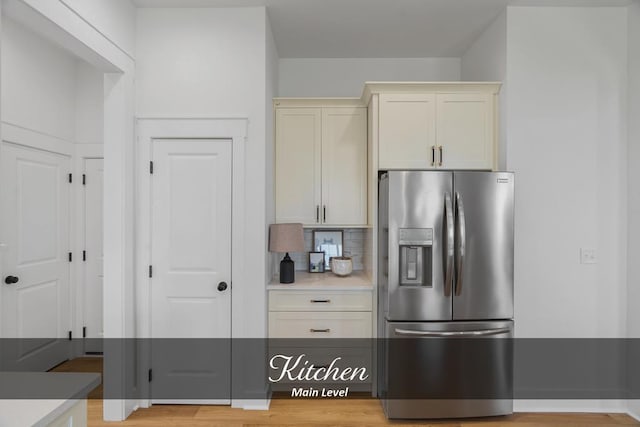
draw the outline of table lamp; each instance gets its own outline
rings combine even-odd
[[[294,262],[289,256],[289,252],[302,252],[304,249],[304,242],[303,225],[298,223],[287,223],[285,224],[274,224],[270,225],[269,247],[270,252],[286,253],[280,264],[280,283],[294,283],[295,279],[295,269]]]

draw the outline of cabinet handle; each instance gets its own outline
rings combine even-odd
[[[443,147],[441,146],[439,146],[439,166],[442,166],[443,164]]]
[[[320,222],[319,205],[317,205],[316,208],[316,222],[318,223]]]
[[[309,332],[314,333],[329,333],[330,331],[330,329],[329,328],[325,329],[313,329],[313,328],[309,330],[311,331]]]
[[[432,157],[431,166],[435,166],[435,146],[433,146],[431,147],[432,153]]]
[[[324,300],[317,299],[313,299],[309,301],[312,303],[329,303],[332,301],[329,299],[322,299]]]
[[[326,205],[323,205],[323,223],[326,223]]]

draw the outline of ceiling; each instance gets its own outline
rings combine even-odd
[[[628,4],[630,0],[133,0],[138,7],[246,7],[266,6],[279,56],[283,58],[408,58],[431,57],[460,57],[483,30],[510,4],[522,6],[540,5],[549,6],[619,6]]]

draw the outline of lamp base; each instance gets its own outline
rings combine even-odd
[[[295,266],[294,261],[290,258],[287,252],[285,256],[282,260],[280,264],[280,283],[287,284],[294,283],[295,279]]]

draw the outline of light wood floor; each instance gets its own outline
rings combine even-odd
[[[452,427],[465,426],[498,427],[529,427],[594,426],[611,427],[623,425],[631,425],[640,426],[639,422],[624,414],[544,414],[520,413],[505,417],[459,421],[405,422],[393,422],[386,420],[379,403],[376,399],[320,400],[294,399],[273,399],[269,411],[248,411],[222,406],[158,405],[148,409],[141,409],[133,413],[124,423],[107,423],[102,421],[103,405],[99,397],[103,393],[100,388],[93,391],[88,404],[88,427],[112,427],[117,426],[140,427],[158,426],[169,427],[209,427],[310,426],[342,426],[346,427],[391,425]],[[59,372],[102,372],[102,360],[98,358],[80,358],[55,368]]]
[[[158,405],[148,409],[141,409],[135,412],[123,423],[102,423],[102,402],[94,400],[89,402],[89,427],[127,426],[132,427],[164,426],[168,427],[189,426],[197,427],[212,426],[238,427],[279,426],[376,426],[389,425],[455,427],[461,426],[502,427],[527,427],[540,426],[549,427],[572,426],[598,426],[611,427],[623,425],[640,425],[630,417],[620,414],[531,414],[523,413],[505,417],[464,421],[420,422],[391,422],[385,419],[378,400],[290,400],[279,399],[271,401],[270,411],[247,411],[215,406],[180,406]]]

